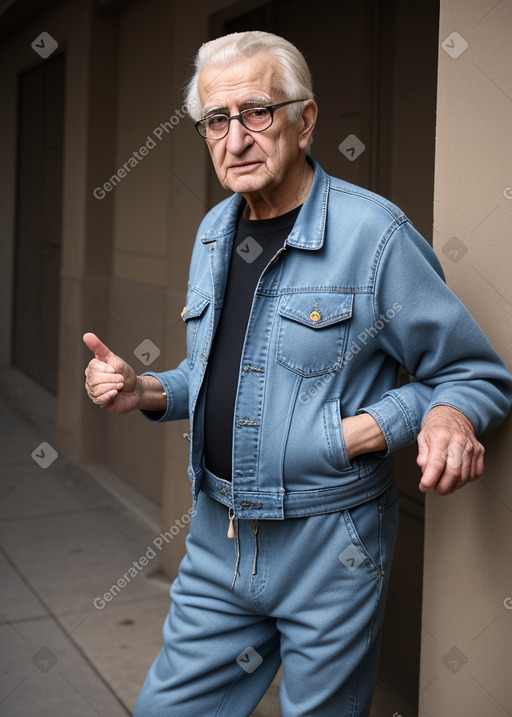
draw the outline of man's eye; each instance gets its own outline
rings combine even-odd
[[[268,115],[268,110],[265,108],[256,108],[248,111],[244,113],[244,117],[250,120],[260,120],[266,118]]]
[[[213,128],[221,126],[227,121],[227,117],[223,115],[216,115],[206,119],[207,126],[211,128]]]

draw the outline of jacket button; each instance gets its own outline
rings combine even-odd
[[[309,318],[313,321],[319,321],[321,318],[321,314],[317,311],[315,310],[311,312]]]
[[[184,306],[181,312],[181,317],[183,317],[187,312],[188,308],[185,306]]]

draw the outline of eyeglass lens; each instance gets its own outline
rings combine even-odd
[[[272,119],[271,112],[266,108],[250,108],[240,113],[243,125],[248,129],[254,131],[262,131],[266,129],[270,126]],[[204,131],[207,138],[215,138],[224,136],[228,132],[229,119],[227,115],[219,114],[206,118],[203,122]]]

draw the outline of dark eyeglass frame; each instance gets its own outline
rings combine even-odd
[[[244,128],[251,132],[263,132],[270,128],[273,124],[275,111],[290,104],[298,102],[304,102],[311,98],[299,99],[291,100],[276,104],[270,105],[262,105],[247,108],[237,115],[230,116],[222,112],[218,112],[208,115],[197,121],[194,125],[198,133],[203,139],[218,140],[225,138],[229,132],[230,122],[235,119],[239,121]],[[270,122],[267,127],[258,130],[252,129],[246,126],[243,120],[244,113],[253,112],[259,109],[264,109],[270,112]],[[227,126],[225,134],[219,137],[208,138],[206,134],[206,128],[205,121],[220,116],[227,118]]]

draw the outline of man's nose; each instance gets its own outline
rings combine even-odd
[[[240,154],[247,148],[253,144],[253,138],[249,130],[244,127],[240,121],[236,119],[232,119],[229,124],[229,128],[226,143],[226,150],[232,154]]]

